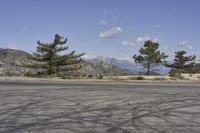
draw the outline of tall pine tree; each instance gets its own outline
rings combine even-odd
[[[187,55],[186,51],[177,51],[179,52],[175,52],[175,58],[173,63],[171,64],[166,63],[166,66],[172,68],[171,72],[169,73],[172,74],[174,77],[176,73],[177,74],[180,74],[182,72],[187,72],[191,73],[189,72],[193,70],[192,69],[195,63],[195,59],[196,57],[195,55],[191,56],[187,56],[186,53]]]
[[[25,66],[30,68],[34,68],[38,70],[42,70],[42,74],[46,74],[44,75],[59,77],[64,75],[68,72],[80,68],[80,67],[78,64],[80,63],[81,59],[80,57],[84,55],[84,53],[80,54],[75,54],[75,51],[73,51],[69,53],[66,52],[68,49],[69,47],[63,45],[67,42],[67,38],[61,37],[60,35],[56,34],[53,42],[51,43],[43,43],[39,41],[37,41],[38,46],[37,47],[37,51],[32,54],[32,55],[28,57],[29,59],[33,60],[34,63],[30,64],[26,64]],[[67,53],[63,54],[65,52]]]
[[[140,63],[146,70],[146,74],[148,75],[152,72],[154,71],[152,69],[159,65],[160,64],[164,62],[162,61],[168,57],[169,56],[164,53],[161,53],[159,50],[159,43],[155,42],[151,40],[147,40],[146,42],[145,40],[144,47],[142,47],[139,51],[140,54],[138,55],[134,55],[133,58],[134,59],[136,63]]]

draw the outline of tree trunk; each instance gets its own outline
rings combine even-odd
[[[150,75],[150,63],[148,63],[147,68],[147,75]]]

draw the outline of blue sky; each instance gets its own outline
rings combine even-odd
[[[57,33],[68,38],[68,45],[70,46],[70,50],[75,50],[78,52],[86,52],[86,57],[101,56],[107,56],[131,60],[131,58],[138,50],[146,39],[151,39],[160,43],[160,50],[169,54],[171,59],[173,57],[173,53],[178,50],[185,50],[190,54],[195,54],[200,58],[200,15],[200,1],[198,0],[0,0],[0,48],[15,48],[25,50],[31,52],[35,51],[37,45],[35,41],[39,40],[43,42],[51,42],[56,32]]]

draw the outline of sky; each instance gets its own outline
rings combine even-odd
[[[55,34],[57,33],[67,38],[68,40],[67,45],[71,48],[68,50],[74,50],[78,53],[86,52],[85,58],[91,58],[97,56],[115,57],[121,59],[132,60],[132,56],[138,53],[139,48],[143,46],[145,40],[152,40],[160,43],[160,52],[165,52],[169,55],[169,59],[173,59],[174,53],[179,50],[184,50],[188,52],[188,54],[195,54],[200,59],[200,15],[200,0],[0,0],[0,48],[8,48],[24,50],[28,52],[35,52],[38,39],[42,42],[52,42]]]

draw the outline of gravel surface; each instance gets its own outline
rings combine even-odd
[[[137,83],[115,82],[103,82],[87,81],[81,82],[77,81],[71,82],[48,82],[42,83],[18,81],[0,81],[0,132],[5,133],[200,133],[200,84],[182,83]]]

